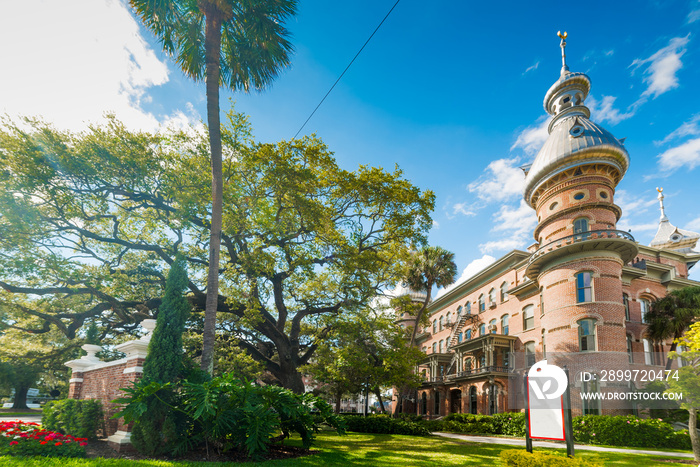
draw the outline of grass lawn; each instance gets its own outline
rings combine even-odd
[[[417,437],[397,435],[385,435],[352,433],[345,436],[324,432],[319,435],[314,449],[321,450],[319,454],[298,459],[257,463],[216,463],[196,462],[140,461],[109,459],[65,459],[0,457],[0,464],[4,467],[81,467],[85,466],[126,467],[134,465],[140,467],[175,467],[186,466],[211,467],[240,465],[249,467],[256,466],[317,466],[342,465],[375,467],[380,466],[390,466],[401,467],[427,465],[456,466],[502,466],[498,454],[505,449],[513,449],[509,446],[469,443],[432,436],[428,437]],[[672,465],[684,465],[673,462],[655,462],[656,457],[634,454],[596,453],[577,451],[577,456],[594,459],[603,465],[639,467],[666,467]],[[298,440],[292,439],[289,444],[298,444]]]

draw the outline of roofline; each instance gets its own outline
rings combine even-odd
[[[532,254],[521,250],[513,250],[480,271],[442,296],[432,301],[428,306],[427,311],[429,315],[437,309],[441,309],[450,302],[460,299],[467,295],[476,289],[505,271],[511,269],[516,269],[520,264],[525,262]]]

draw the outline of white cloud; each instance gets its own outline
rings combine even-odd
[[[646,98],[650,97],[655,98],[664,93],[679,86],[676,74],[683,66],[681,58],[686,51],[686,47],[689,41],[689,35],[683,37],[677,37],[670,40],[668,45],[655,53],[646,59],[636,59],[630,66],[636,69],[646,64],[649,64],[644,71],[645,76],[644,81],[648,87],[642,94],[641,99],[636,105],[641,105]]]
[[[621,209],[624,216],[635,216],[648,212],[650,207],[658,204],[658,200],[654,197],[650,199],[641,198],[641,197],[634,198],[625,190],[618,190],[615,194],[615,202]]]
[[[523,239],[519,238],[506,238],[500,240],[490,241],[479,245],[479,248],[482,253],[490,253],[500,251],[508,251],[521,248],[523,247],[525,243]]]
[[[656,231],[659,226],[659,222],[654,222],[639,224],[628,224],[626,220],[621,220],[616,226],[618,230],[629,231],[634,235],[638,232],[651,231]]]
[[[471,209],[471,205],[466,202],[462,203],[457,203],[452,206],[453,212],[453,216],[459,214],[469,217],[477,215],[474,209]]]
[[[700,135],[700,114],[695,114],[689,121],[685,122],[678,128],[668,135],[661,141],[656,142],[654,143],[658,145],[662,145],[674,139],[681,138],[688,136],[693,136]]]
[[[487,167],[484,174],[478,179],[468,185],[468,190],[473,193],[476,193],[479,198],[488,202],[493,201],[504,201],[512,198],[516,196],[521,196],[524,188],[525,176],[524,172],[517,166],[518,158],[512,159],[499,159],[491,162]]]
[[[502,239],[494,240],[479,245],[480,251],[484,253],[522,248],[534,241],[531,236],[533,230],[537,224],[537,219],[534,211],[522,198],[517,208],[507,205],[502,205],[498,212],[493,215],[494,225],[492,231],[497,232],[508,232],[508,236]]]
[[[535,70],[539,67],[540,61],[538,61],[526,69],[523,73],[523,75],[531,71]]]
[[[518,148],[522,148],[527,155],[533,155],[538,152],[548,137],[548,128],[550,117],[546,115],[539,118],[536,123],[522,130],[518,136],[515,142],[510,149],[512,151]]]
[[[481,258],[474,260],[468,264],[457,281],[445,288],[438,290],[438,291],[435,297],[436,299],[450,291],[493,263],[496,259],[492,256],[488,255],[483,255]]]
[[[6,5],[0,18],[0,54],[7,65],[0,93],[1,110],[11,115],[40,116],[61,128],[84,129],[87,122],[101,121],[105,112],[112,112],[129,127],[151,130],[157,128],[160,117],[144,111],[140,104],[150,101],[146,91],[169,81],[167,65],[158,58],[140,34],[137,22],[131,15],[125,2],[112,0],[78,0],[63,2],[27,0]],[[171,119],[183,119],[179,114]]]
[[[695,6],[693,7],[688,15],[687,20],[688,23],[693,23],[699,20],[700,20],[700,1],[696,1],[698,2],[695,2]]]
[[[658,156],[659,165],[662,171],[669,172],[685,166],[691,170],[700,165],[700,138],[691,139],[680,145],[667,150]]]
[[[432,223],[433,227],[437,229],[441,228],[440,227],[440,224],[435,220],[433,220]]]
[[[610,49],[612,50],[605,51],[604,54],[606,56],[612,56],[614,53],[614,49]]]
[[[632,110],[628,112],[622,113],[613,106],[617,97],[611,96],[603,96],[602,101],[599,101],[590,95],[587,101],[588,106],[591,111],[591,120],[601,123],[606,121],[614,125],[633,116],[635,112]]]
[[[697,231],[700,230],[700,217],[698,217],[693,220],[690,221],[685,227],[685,229],[693,231]]]

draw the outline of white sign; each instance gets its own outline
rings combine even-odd
[[[526,397],[528,401],[528,423],[531,438],[559,440],[565,440],[563,400],[562,396],[566,390],[568,382],[565,372],[556,365],[548,365],[546,360],[542,360],[531,367],[528,373],[528,384]]]

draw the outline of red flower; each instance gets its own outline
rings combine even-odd
[[[41,441],[40,444],[43,445],[47,443],[47,441]]]
[[[55,445],[58,446],[63,444],[60,442],[56,442]]]
[[[11,441],[10,444],[10,446],[18,444],[18,441]]]
[[[80,442],[80,444],[79,442],[80,446],[85,446],[89,443],[85,442]]]

